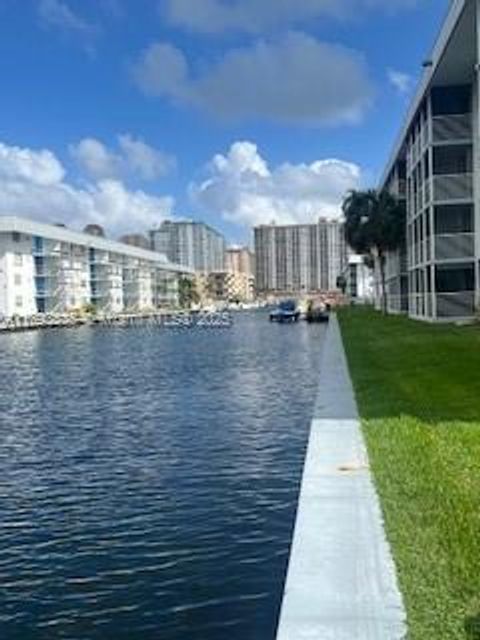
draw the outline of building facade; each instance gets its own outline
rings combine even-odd
[[[66,228],[39,223],[16,217],[0,217],[0,317],[25,316],[41,313],[62,313],[79,310],[93,304],[99,311],[115,313],[125,311],[139,311],[177,304],[178,278],[194,273],[190,270],[171,263],[160,254],[109,240],[104,237],[73,231]]]
[[[223,235],[204,223],[189,221],[164,221],[159,229],[155,229],[150,232],[151,248],[165,255],[173,263],[185,266],[199,272],[205,273],[224,270],[225,266],[225,259],[226,243]]]
[[[363,256],[353,254],[348,257],[348,261],[342,274],[345,287],[345,295],[354,303],[370,303],[375,299],[374,288],[374,274],[372,269],[366,265]]]
[[[472,318],[478,309],[480,292],[480,84],[480,0],[454,0],[430,57],[426,62],[423,77],[382,179],[381,187],[393,191],[400,190],[405,199],[406,213],[406,244],[403,263],[396,268],[394,262],[398,257],[390,256],[390,272],[401,271],[401,294],[407,298],[402,307],[411,317],[431,321],[446,321]]]
[[[246,273],[227,271],[221,272],[213,272],[208,275],[208,292],[214,300],[221,300],[229,302],[244,303],[252,302],[255,296],[254,281],[254,276]]]
[[[257,292],[261,294],[278,293],[303,293],[322,291],[332,291],[337,289],[337,279],[342,273],[347,260],[347,252],[343,222],[320,219],[317,224],[290,225],[286,226],[262,225],[254,229],[255,244],[256,286]]]
[[[254,276],[255,270],[255,260],[253,252],[247,247],[230,247],[226,249],[225,263],[225,267],[228,272],[245,274],[249,276]]]

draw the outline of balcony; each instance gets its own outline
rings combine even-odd
[[[459,233],[455,234],[447,234],[437,235],[435,238],[435,259],[438,261],[455,260],[469,258],[473,258],[475,253],[475,237],[473,233]]]
[[[439,175],[433,176],[433,198],[434,202],[469,201],[473,199],[473,177],[472,173],[465,173],[463,174]]]
[[[437,318],[464,318],[473,316],[475,311],[475,295],[473,291],[458,291],[460,292],[446,293],[438,293],[436,297],[437,307]]]
[[[448,115],[436,116],[432,118],[432,129],[433,143],[437,144],[457,142],[471,142],[473,134],[472,119],[472,114],[465,114],[461,115]]]

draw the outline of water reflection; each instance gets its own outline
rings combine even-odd
[[[233,330],[180,332],[88,329],[0,336],[2,387],[0,402],[0,637],[25,640],[61,638],[73,639],[250,640],[273,638],[284,578],[308,429],[316,387],[324,327],[270,325],[264,316],[240,316]]]

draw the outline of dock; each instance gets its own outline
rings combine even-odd
[[[76,316],[72,314],[40,314],[29,317],[16,317],[0,320],[0,334],[39,330],[66,328],[78,328],[83,326],[106,327],[141,328],[190,329],[227,329],[233,327],[233,316],[231,312],[225,311],[204,311],[165,311],[137,313],[103,314],[88,316]]]

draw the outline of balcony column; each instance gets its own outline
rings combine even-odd
[[[435,275],[436,269],[435,262],[436,248],[435,221],[433,201],[434,186],[433,185],[433,118],[431,93],[429,93],[427,100],[429,134],[428,157],[427,156],[429,177],[428,176],[429,186],[429,204],[427,214],[430,218],[430,253],[428,257],[428,262],[431,266],[430,273],[430,287],[431,319],[437,320],[437,301],[435,283]]]
[[[476,4],[476,53],[475,76],[473,83],[473,124],[473,191],[474,213],[474,229],[475,247],[474,251],[475,259],[475,306],[477,310],[480,306],[480,137],[480,34],[480,2],[477,0]]]

